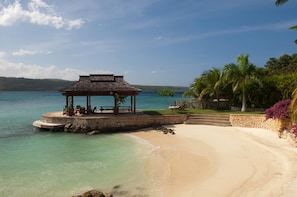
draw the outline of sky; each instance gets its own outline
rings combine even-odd
[[[188,86],[205,71],[215,68],[222,68],[227,64],[236,62],[237,57],[241,54],[249,54],[249,61],[258,67],[264,67],[269,58],[278,58],[285,54],[291,55],[297,52],[297,46],[294,42],[297,38],[297,30],[288,30],[292,26],[297,25],[297,1],[291,0],[281,6],[275,6],[274,0],[149,0],[0,0],[0,76],[9,77],[19,77],[40,79],[51,78],[69,80],[78,80],[80,75],[97,74],[107,74],[122,75],[129,84],[141,85]]]

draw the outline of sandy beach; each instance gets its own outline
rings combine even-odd
[[[174,129],[175,135],[167,134],[153,130],[141,130],[132,134],[139,137],[157,147],[154,151],[163,159],[161,164],[150,160],[147,164],[147,170],[156,181],[161,174],[166,174],[161,181],[161,190],[158,194],[165,197],[176,197],[185,196],[190,197],[205,196],[209,197],[224,196],[228,197],[249,196],[253,197],[258,196],[280,197],[279,196],[292,197],[297,195],[297,149],[292,147],[285,139],[279,139],[275,132],[263,129],[228,127],[222,127],[198,125],[172,125],[166,127]],[[166,173],[162,173],[161,170],[166,170]]]

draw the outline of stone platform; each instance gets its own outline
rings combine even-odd
[[[178,124],[182,124],[187,119],[187,115],[146,115],[141,112],[133,113],[123,113],[116,115],[109,113],[103,113],[87,114],[77,115],[71,116],[63,115],[63,112],[50,112],[42,115],[42,119],[34,122],[33,126],[44,129],[77,133],[104,133],[121,132],[125,132],[154,126],[159,125]]]
[[[37,120],[33,122],[33,126],[34,126],[38,128],[47,130],[56,131],[63,130],[65,125],[61,124],[50,123],[44,122],[40,120]]]

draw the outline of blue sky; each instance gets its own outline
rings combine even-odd
[[[297,25],[297,1],[290,1],[279,7],[275,6],[274,0],[183,0],[58,0],[0,0],[0,76],[11,77],[42,78],[56,78],[70,80],[78,80],[79,75],[99,73],[106,74],[124,75],[126,81],[131,84],[144,85],[158,85],[189,86],[201,73],[214,67],[221,68],[228,63],[235,63],[238,55],[243,54],[250,54],[249,61],[259,67],[263,67],[269,58],[283,55],[296,53],[297,46],[294,42],[297,37],[297,31],[289,30],[290,26]]]

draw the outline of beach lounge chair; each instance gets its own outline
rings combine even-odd
[[[169,109],[175,110],[173,109],[184,110],[185,109],[185,105],[184,104],[180,106],[179,105],[175,106],[177,105],[173,105],[169,106]]]

